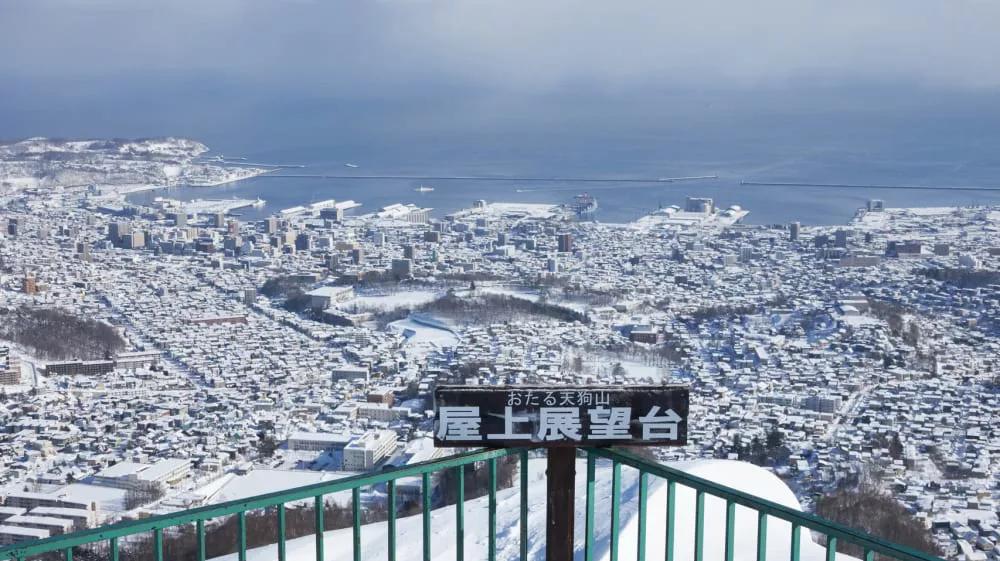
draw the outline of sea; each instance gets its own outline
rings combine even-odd
[[[393,203],[411,203],[431,209],[438,218],[481,199],[494,202],[565,203],[584,191],[598,199],[597,222],[629,222],[662,206],[682,205],[687,196],[712,197],[718,206],[739,205],[750,212],[745,221],[759,225],[799,221],[807,225],[845,224],[868,199],[882,199],[888,207],[1000,204],[1000,191],[966,191],[954,187],[1000,187],[1000,97],[991,92],[919,91],[885,87],[844,87],[684,91],[614,92],[597,95],[568,91],[532,96],[496,96],[486,92],[441,92],[409,96],[335,97],[288,89],[273,91],[218,87],[176,91],[178,86],[149,84],[142,91],[50,99],[42,91],[8,92],[0,111],[4,137],[116,137],[185,136],[205,142],[215,154],[245,162],[293,166],[260,177],[215,187],[179,187],[131,195],[131,201],[141,203],[153,197],[265,199],[263,208],[236,211],[253,220],[290,207],[329,199],[357,201],[363,214]],[[933,190],[746,185],[740,181],[941,187]],[[572,178],[647,179],[717,175],[714,179],[671,182],[591,183]],[[451,179],[361,179],[363,175],[491,177],[499,181]],[[340,178],[286,177],[292,174],[355,176]],[[563,180],[502,180],[512,178],[571,178]],[[422,185],[434,191],[417,192]]]

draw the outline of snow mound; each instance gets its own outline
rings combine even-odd
[[[668,464],[680,470],[798,510],[800,506],[792,491],[775,475],[759,467],[743,462],[712,460]],[[528,516],[529,558],[534,561],[543,561],[545,557],[545,460],[535,458],[529,462],[529,512]],[[497,561],[515,561],[519,559],[519,489],[500,490],[497,495]],[[619,559],[635,559],[638,533],[637,507],[638,477],[637,471],[625,466],[622,476]],[[667,484],[651,477],[647,510],[646,559],[664,559]],[[611,471],[609,462],[599,461],[595,488],[595,559],[609,561]],[[484,497],[465,502],[465,559],[486,559],[488,539],[488,499]],[[695,491],[677,485],[674,559],[693,559]],[[455,506],[447,506],[432,511],[431,554],[434,561],[452,561],[456,554]],[[724,560],[725,501],[705,496],[704,561]],[[422,559],[422,519],[418,515],[397,519],[397,561],[418,561]],[[735,561],[756,561],[757,513],[738,506],[736,510]],[[367,561],[387,560],[386,522],[364,525],[361,532],[362,560]],[[585,533],[586,462],[580,459],[577,464],[576,490],[578,507],[575,513],[575,558],[583,560]],[[769,517],[767,540],[768,559],[789,559],[791,525]],[[325,532],[325,561],[349,558],[352,530],[348,528]],[[307,536],[287,542],[287,558],[291,561],[311,561],[315,560],[314,537]],[[809,532],[801,531],[801,561],[824,561],[825,549],[813,541]],[[276,545],[248,550],[247,561],[271,561],[276,558]],[[236,561],[237,555],[219,557],[217,561]],[[838,555],[838,560],[847,561],[852,557]]]

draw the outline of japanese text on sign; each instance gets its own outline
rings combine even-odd
[[[442,386],[436,393],[435,443],[442,446],[550,446],[554,445],[601,446],[615,444],[679,445],[686,443],[687,388],[675,386],[646,386],[639,388],[563,388],[541,387],[491,388],[457,386]]]

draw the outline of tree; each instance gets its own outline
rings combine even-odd
[[[611,373],[613,377],[622,377],[628,374],[626,370],[620,362],[617,362],[613,365]]]
[[[898,434],[898,433],[893,435],[892,439],[889,445],[889,452],[891,457],[895,460],[902,458],[904,449],[903,443],[902,443]]]
[[[784,444],[784,434],[778,429],[774,427],[767,432],[766,439],[766,447],[768,451],[772,451],[780,447]]]
[[[934,555],[941,554],[923,523],[892,497],[871,481],[862,480],[855,489],[843,487],[828,495],[819,498],[816,504],[816,514],[836,522],[867,532],[884,539]],[[860,557],[865,553],[860,546],[844,541],[837,541],[837,552]],[[887,559],[878,555],[876,559]]]
[[[265,458],[273,457],[275,450],[279,447],[273,435],[261,433],[260,435],[260,439],[257,445],[257,450],[260,457]]]

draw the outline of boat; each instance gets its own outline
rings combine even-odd
[[[251,206],[255,208],[259,208],[264,206],[266,203],[266,201],[260,198],[257,198],[252,204]]]
[[[434,187],[426,186],[422,185],[414,189],[417,192],[432,192],[434,191]]]
[[[356,164],[352,163],[345,163],[344,166],[350,168],[356,168],[360,167]]]
[[[576,214],[579,217],[589,217],[593,215],[598,208],[597,199],[587,193],[583,193],[576,196],[570,207]]]

